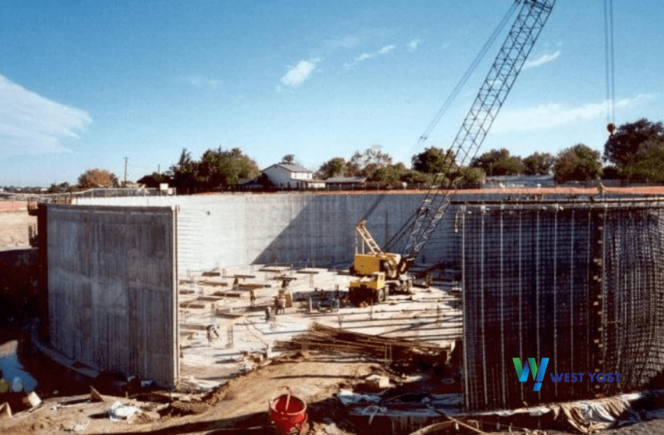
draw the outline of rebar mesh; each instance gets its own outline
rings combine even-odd
[[[664,369],[664,281],[660,267],[664,238],[664,201],[640,199],[627,201],[608,200],[595,202],[567,201],[528,203],[497,203],[469,204],[461,208],[461,239],[464,303],[464,363],[466,408],[470,411],[510,408],[549,402],[598,397],[642,388]],[[539,362],[544,358],[550,358],[541,392],[533,391],[533,381],[519,382],[512,358],[534,358]],[[620,373],[620,382],[589,382],[587,377],[581,382],[553,382],[550,375],[563,373]]]

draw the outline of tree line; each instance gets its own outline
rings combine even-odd
[[[410,170],[401,162],[393,163],[392,157],[373,146],[362,153],[358,151],[348,160],[341,157],[335,157],[322,164],[316,174],[323,179],[328,179],[338,177],[361,177],[367,181],[391,184],[398,182],[430,184],[434,183],[441,184],[471,185],[481,182],[484,175],[481,171],[474,168],[457,166],[454,152],[433,146],[413,156],[411,161],[412,165]]]
[[[626,180],[637,182],[664,182],[664,127],[661,122],[654,123],[644,118],[635,122],[622,124],[606,141],[603,154],[581,143],[560,151],[556,156],[546,153],[535,153],[524,159],[517,156],[511,156],[507,149],[489,151],[474,159],[469,166],[483,169],[487,175],[540,175],[553,174],[556,182],[560,184],[571,181],[587,181],[601,178]]]
[[[334,157],[320,165],[315,174],[315,178],[326,179],[337,177],[360,177],[366,181],[388,184],[396,183],[471,186],[479,184],[488,176],[531,175],[553,175],[557,184],[572,181],[583,182],[600,178],[629,180],[639,182],[664,182],[664,127],[661,122],[652,122],[646,119],[641,119],[635,122],[624,124],[618,127],[605,143],[603,155],[581,142],[554,154],[536,152],[524,158],[510,154],[506,148],[487,151],[473,158],[468,166],[459,166],[453,151],[432,146],[412,156],[410,169],[402,162],[394,163],[392,157],[377,146],[370,147],[363,152],[357,151],[350,158]],[[179,193],[190,193],[227,190],[236,187],[241,180],[255,179],[263,188],[270,188],[270,182],[261,173],[257,163],[238,148],[224,150],[220,147],[206,150],[200,159],[194,159],[189,151],[183,149],[177,162],[164,173],[153,172],[137,181],[149,187],[158,187],[161,182],[177,188]],[[118,179],[111,172],[100,169],[90,169],[79,177],[77,188],[118,186]],[[279,163],[299,165],[294,155],[288,153]],[[66,183],[50,186],[54,190],[62,189]]]

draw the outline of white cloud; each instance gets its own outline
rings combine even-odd
[[[187,83],[195,87],[200,88],[216,89],[219,83],[218,80],[205,78],[201,76],[195,75],[193,76],[186,77],[182,79]]]
[[[590,103],[575,107],[566,107],[560,104],[546,104],[520,110],[505,111],[498,118],[493,130],[497,133],[507,133],[534,130],[549,130],[567,124],[583,121],[595,120],[606,116],[607,106],[605,101],[598,103]],[[615,107],[621,109],[629,109],[640,105],[645,101],[653,99],[654,95],[646,94],[640,94],[635,97],[622,99],[615,102]]]
[[[389,53],[395,49],[395,46],[393,45],[389,45],[382,47],[378,52],[378,54],[383,55],[385,55]]]
[[[416,38],[412,40],[407,44],[407,48],[409,52],[414,52],[419,46],[421,42],[422,41],[418,38]]]
[[[344,65],[345,70],[349,70],[361,63],[374,58],[379,55],[386,55],[393,51],[397,47],[394,45],[388,45],[384,46],[374,53],[363,53],[356,57],[354,59],[352,62],[346,63]]]
[[[368,53],[362,53],[362,54],[353,59],[353,61],[348,63],[344,63],[344,68],[345,70],[349,70],[361,63],[373,58],[377,55]]]
[[[93,121],[86,111],[64,105],[41,96],[15,83],[0,75],[0,155],[37,154],[46,154],[68,152],[71,151],[60,142],[64,139],[70,138],[79,139],[78,132],[83,131]]]
[[[560,55],[562,51],[559,50],[552,53],[548,53],[544,54],[537,58],[531,60],[527,60],[524,64],[523,69],[524,70],[537,67],[555,61]]]
[[[332,49],[348,48],[352,48],[358,46],[360,42],[360,40],[357,36],[351,35],[346,37],[329,41],[328,44]]]
[[[289,87],[298,87],[307,80],[308,80],[316,68],[318,60],[314,59],[315,60],[302,60],[296,65],[289,70],[281,79],[282,84]]]

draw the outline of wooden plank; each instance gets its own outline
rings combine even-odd
[[[211,277],[219,277],[221,276],[221,272],[217,270],[212,270],[210,271],[206,271],[202,273],[202,276]]]
[[[223,291],[218,291],[213,294],[217,296],[228,297],[239,298],[243,296],[243,293],[237,292],[227,291],[221,292]]]
[[[238,284],[238,288],[242,290],[253,290],[265,288],[269,288],[272,287],[268,284],[248,283]]]
[[[224,298],[220,296],[200,296],[196,299],[199,301],[204,302],[219,302],[223,300]]]
[[[201,283],[201,284],[206,287],[224,287],[229,286],[229,283],[225,282],[207,281],[205,281]]]
[[[271,266],[269,267],[264,267],[260,269],[259,270],[259,271],[264,272],[281,273],[282,272],[291,269],[288,267]]]

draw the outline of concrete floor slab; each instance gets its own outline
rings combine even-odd
[[[263,358],[277,356],[282,352],[274,347],[276,343],[290,340],[297,335],[305,333],[314,322],[354,332],[431,344],[449,350],[455,341],[461,339],[462,324],[459,295],[442,288],[415,289],[412,295],[390,296],[387,303],[365,308],[343,307],[337,310],[332,300],[345,294],[352,277],[340,271],[320,268],[295,269],[281,266],[250,265],[225,268],[187,277],[180,283],[180,338],[181,384],[195,390],[204,390],[217,387],[238,375],[267,362]],[[284,314],[274,315],[274,300],[282,286],[283,278],[288,282],[287,291],[291,292],[293,303]],[[271,318],[266,322],[265,307],[271,309]],[[254,291],[255,301],[251,304],[250,289]],[[208,333],[209,325],[216,327],[216,332]],[[253,284],[244,289],[242,284]]]

